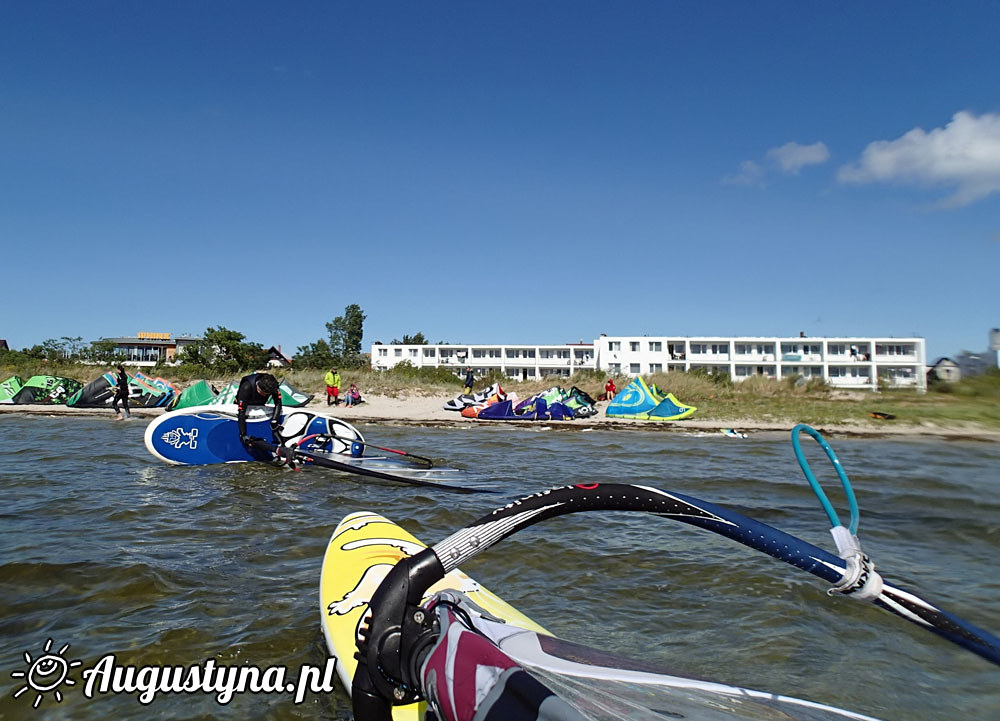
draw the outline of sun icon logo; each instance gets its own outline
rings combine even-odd
[[[81,660],[67,661],[62,655],[70,648],[70,644],[63,645],[56,653],[51,653],[53,641],[50,637],[43,648],[43,655],[35,659],[25,650],[24,657],[28,667],[26,671],[15,671],[10,674],[14,678],[24,678],[26,683],[13,694],[14,699],[31,690],[37,692],[32,708],[38,708],[46,692],[52,691],[56,702],[61,702],[63,697],[58,687],[64,683],[69,686],[75,685],[75,681],[67,677],[70,669],[82,665]]]

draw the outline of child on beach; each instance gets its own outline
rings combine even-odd
[[[352,383],[349,390],[345,396],[345,404],[349,407],[357,404],[361,401],[360,393],[355,383]]]

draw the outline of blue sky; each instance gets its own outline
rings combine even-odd
[[[15,349],[66,335],[92,340],[147,331],[196,334],[221,325],[287,351],[325,336],[324,324],[355,302],[366,312],[365,345],[420,331],[432,342],[560,343],[611,335],[921,335],[931,357],[986,348],[988,328],[1000,326],[1000,82],[1000,3],[602,2],[53,2],[0,5],[0,237],[3,241],[5,306],[0,333]]]

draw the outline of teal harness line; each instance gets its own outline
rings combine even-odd
[[[841,481],[849,506],[851,517],[849,531],[852,536],[857,534],[857,530],[859,523],[859,512],[857,502],[849,480],[842,467],[841,462],[832,448],[818,431],[805,424],[798,424],[792,430],[792,442],[796,458],[805,476],[825,511],[833,527],[841,525],[838,515],[813,473],[802,451],[799,438],[799,434],[803,431],[814,438],[827,455]]]

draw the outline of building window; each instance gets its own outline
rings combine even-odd
[[[395,348],[394,351],[394,356],[397,357],[401,357],[402,355],[402,349],[400,348]]]
[[[609,366],[609,371],[613,374],[621,372],[621,363],[609,363],[608,368]]]
[[[631,363],[630,366],[630,373],[633,374],[639,374],[640,372],[640,364],[636,363]]]
[[[662,352],[662,342],[654,342],[650,341],[649,344],[649,350],[652,352]]]
[[[609,351],[621,351],[621,343],[616,341],[609,341]]]
[[[424,357],[431,358],[435,357],[435,349],[431,348],[427,348],[429,349],[424,349],[424,354],[423,352]]]
[[[691,354],[702,354],[706,353],[708,348],[707,344],[695,343],[690,344]]]
[[[638,352],[639,350],[640,343],[636,341],[632,342],[630,342],[630,351],[634,352]]]
[[[662,373],[662,363],[650,363],[650,373]]]

